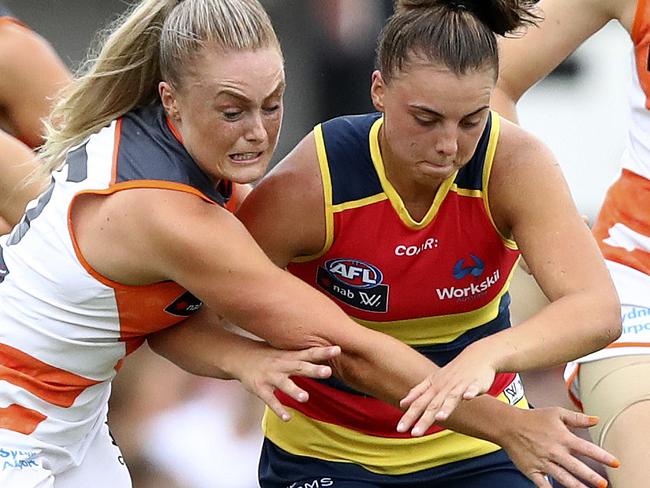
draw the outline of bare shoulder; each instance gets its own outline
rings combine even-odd
[[[502,118],[501,129],[489,182],[490,206],[497,226],[506,235],[510,235],[518,219],[531,210],[536,213],[545,211],[542,208],[546,202],[554,202],[559,194],[559,205],[571,198],[556,158],[547,146],[538,138],[524,129]]]
[[[167,260],[172,253],[185,254],[197,239],[203,239],[207,235],[217,236],[221,217],[227,222],[236,220],[225,210],[187,192],[164,189],[134,188],[107,195],[86,194],[77,198],[70,212],[73,232],[83,256],[94,269],[110,279],[124,284],[139,285],[170,279],[161,264]],[[229,230],[224,228],[222,234],[227,234]]]
[[[537,137],[520,126],[501,117],[500,124],[500,132],[493,165],[492,178],[497,180],[502,179],[508,180],[528,171],[533,171],[541,165],[557,164],[553,155],[548,147]]]
[[[292,259],[298,256],[317,253],[324,244],[325,234],[325,220],[322,182],[314,135],[310,133],[267,175],[260,182],[246,199],[237,214],[262,248],[277,265],[284,266]]]

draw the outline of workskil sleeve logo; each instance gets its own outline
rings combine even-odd
[[[317,284],[332,296],[353,307],[370,312],[388,312],[388,298],[389,286],[383,283],[383,274],[380,269],[373,265],[359,260],[343,258],[329,260],[319,267],[317,273]]]

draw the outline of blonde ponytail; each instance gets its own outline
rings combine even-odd
[[[102,34],[105,38],[97,55],[88,59],[81,68],[80,73],[68,88],[64,90],[46,122],[46,141],[41,152],[44,164],[40,172],[48,173],[61,166],[69,149],[79,144],[92,134],[135,107],[152,102],[157,97],[157,83],[161,79],[159,63],[159,48],[160,34],[164,20],[179,2],[175,0],[146,0],[123,14]]]

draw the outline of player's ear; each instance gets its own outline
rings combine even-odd
[[[375,70],[372,74],[371,95],[372,103],[376,110],[380,112],[384,112],[384,104],[383,100],[385,91],[385,83],[382,76],[381,72],[379,70]]]
[[[180,113],[178,109],[175,89],[169,82],[161,81],[158,86],[159,95],[163,106],[167,115],[169,116],[172,121],[179,122],[181,119]]]

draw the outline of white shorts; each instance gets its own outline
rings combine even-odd
[[[30,436],[3,429],[0,429],[0,488],[132,488],[131,479],[118,446],[111,437],[107,424],[103,423],[87,446],[87,450],[80,465],[75,464],[70,453],[63,448],[42,443]]]

